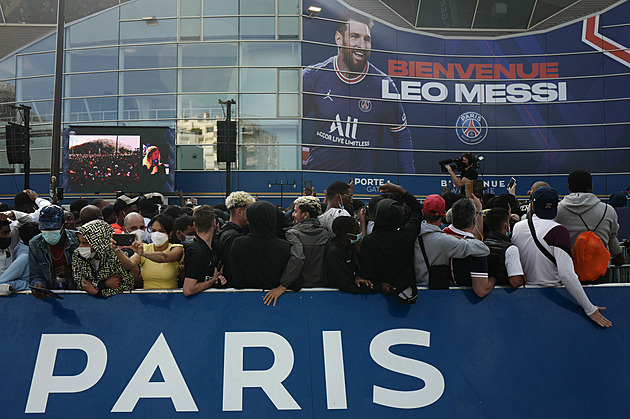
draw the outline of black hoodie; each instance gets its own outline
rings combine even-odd
[[[365,278],[370,280],[374,283],[379,282],[385,282],[395,287],[400,292],[409,286],[415,284],[415,277],[413,264],[414,242],[418,236],[422,219],[422,206],[411,193],[407,192],[402,196],[404,203],[411,208],[412,213],[408,222],[403,225],[403,210],[401,204],[391,199],[383,199],[377,204],[373,232],[363,239],[361,249],[361,270]]]
[[[248,206],[246,213],[251,231],[250,235],[236,238],[232,244],[231,253],[233,284],[235,288],[252,288],[271,289],[277,287],[290,256],[290,245],[287,241],[277,238],[274,233],[276,221],[276,209],[271,203],[264,201],[257,201]]]

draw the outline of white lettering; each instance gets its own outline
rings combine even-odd
[[[382,98],[385,99],[393,99],[400,100],[401,98],[400,94],[395,93],[391,93],[389,89],[390,88],[390,84],[389,80],[383,78],[382,83]]]
[[[481,84],[477,84],[473,85],[472,89],[473,90],[469,91],[465,84],[459,83],[455,85],[455,102],[462,102],[462,97],[468,102],[476,101],[480,103],[484,101],[484,91]]]
[[[422,87],[422,96],[428,101],[437,102],[442,101],[446,99],[448,95],[448,90],[445,85],[435,82],[427,82]],[[440,92],[436,95],[431,94],[431,89],[436,89]]]
[[[425,331],[413,329],[391,329],[383,332],[374,337],[370,345],[370,353],[373,360],[382,367],[395,372],[420,379],[425,383],[424,387],[418,390],[406,391],[393,390],[377,386],[373,386],[373,403],[389,407],[405,409],[413,409],[427,406],[438,400],[444,392],[445,385],[443,376],[438,369],[431,365],[417,360],[396,355],[388,350],[391,346],[407,344],[430,347],[430,333]]]
[[[158,337],[111,410],[111,412],[132,412],[140,398],[170,398],[177,412],[198,412],[197,407],[166,340],[162,332]],[[164,382],[149,382],[158,367],[163,377]]]
[[[509,84],[507,87],[508,101],[512,103],[522,103],[529,102],[531,99],[530,86],[526,84],[522,83],[516,83],[514,84]]]
[[[242,411],[243,399],[243,388],[260,387],[273,403],[278,410],[301,410],[301,408],[282,384],[292,371],[294,360],[294,355],[291,345],[285,338],[278,334],[270,332],[225,332],[224,357],[223,404],[223,411]],[[274,364],[267,370],[243,371],[243,353],[245,347],[258,347],[270,349],[274,355]]]
[[[26,406],[25,413],[45,413],[49,393],[76,393],[84,391],[95,385],[101,378],[105,370],[107,362],[107,350],[103,342],[95,336],[84,334],[42,334]],[[80,374],[72,376],[53,376],[57,353],[59,349],[74,350],[80,350],[86,353],[87,357],[86,367]]]
[[[342,125],[339,114],[336,115],[336,120],[331,122],[329,133],[333,133],[334,131],[338,131],[338,135],[342,136],[344,135]]]
[[[327,406],[328,410],[347,409],[347,405],[345,375],[341,331],[322,331],[324,360],[325,380],[326,386]]]
[[[558,92],[556,90],[556,85],[552,83],[537,83],[532,86],[532,100],[539,102],[551,102],[557,100],[558,96]]]
[[[506,85],[504,84],[487,84],[485,92],[486,98],[486,102],[491,103],[506,103],[505,92]]]
[[[401,82],[401,92],[403,100],[422,100],[421,91],[422,91],[420,87],[422,83],[415,81],[405,81],[407,80]]]

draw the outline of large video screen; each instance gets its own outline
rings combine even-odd
[[[126,126],[122,127],[112,126],[72,126],[64,131],[63,184],[67,192],[107,192],[122,191],[126,193],[174,192],[175,135],[173,130],[167,127]]]

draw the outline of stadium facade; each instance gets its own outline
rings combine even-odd
[[[497,6],[470,16],[463,7],[432,11],[442,16],[432,33],[416,29],[429,24],[421,9],[402,10],[397,2],[382,2],[369,11],[378,16],[371,30],[371,65],[392,83],[377,90],[357,89],[327,95],[305,90],[301,72],[336,55],[335,34],[339,13],[362,2],[279,0],[157,0],[134,0],[117,4],[68,23],[65,30],[62,126],[169,126],[175,131],[175,188],[215,203],[225,194],[225,163],[217,162],[216,121],[224,118],[225,110],[218,100],[235,99],[234,117],[238,122],[238,153],[231,189],[244,189],[273,200],[298,194],[305,179],[311,179],[319,192],[334,180],[354,179],[358,198],[369,198],[383,181],[399,182],[419,196],[437,192],[448,180],[436,162],[468,151],[485,157],[480,167],[488,190],[500,193],[512,175],[518,179],[520,196],[534,180],[544,179],[566,193],[566,174],[579,167],[594,172],[596,192],[603,197],[626,187],[630,154],[627,107],[630,102],[628,51],[630,6],[621,1],[602,11],[539,31],[546,19],[535,9],[520,11],[529,20],[517,19],[517,10]],[[48,190],[51,146],[56,35],[53,31],[0,59],[0,117],[3,123],[15,120],[16,113],[9,105],[23,104],[31,107],[31,185],[39,191]],[[405,110],[390,119],[403,121],[412,145],[402,150],[390,121],[368,115],[370,110],[389,103]],[[9,165],[4,147],[0,147],[0,182],[7,197],[22,188],[22,165]],[[302,107],[309,100],[335,101],[335,106],[349,109],[322,115]],[[309,154],[343,161],[335,167],[311,163]],[[413,170],[400,171],[401,153],[413,153]],[[360,138],[363,127],[376,127],[374,138]],[[356,148],[375,163],[366,167],[364,157],[352,158]],[[318,15],[308,11],[310,6],[322,7]],[[397,19],[382,20],[385,12]],[[98,191],[110,195],[114,189]]]

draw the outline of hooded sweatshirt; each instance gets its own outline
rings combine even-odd
[[[613,207],[600,201],[595,194],[581,192],[579,193],[572,193],[565,196],[558,206],[558,211],[555,220],[558,223],[566,227],[569,232],[571,241],[572,248],[578,236],[582,233],[588,231],[584,223],[601,238],[605,245],[613,256],[617,255],[622,252],[617,236],[619,227],[617,214]],[[580,215],[584,221],[580,220]]]
[[[327,286],[328,284],[325,278],[324,271],[324,257],[326,252],[326,248],[331,239],[329,231],[322,227],[316,218],[308,218],[297,222],[291,229],[286,232],[287,241],[291,244],[291,256],[281,279],[281,284],[286,287],[293,285],[295,289],[303,287],[307,288]]]
[[[134,284],[134,280],[132,272],[124,268],[110,247],[110,240],[114,231],[112,227],[103,220],[98,219],[90,222],[79,228],[77,232],[85,238],[99,257],[99,259],[85,259],[80,254],[78,250],[75,250],[72,259],[72,270],[77,289],[82,290],[81,281],[84,279],[92,283],[99,291],[100,296],[106,297],[133,289]],[[121,279],[120,286],[115,289],[106,288],[105,281],[113,275],[120,275]],[[92,261],[98,260],[98,268]]]
[[[236,238],[232,245],[230,256],[232,267],[233,284],[235,288],[253,288],[270,289],[278,286],[290,255],[291,246],[287,241],[277,238],[274,234],[276,219],[276,209],[271,203],[264,201],[257,201],[248,206],[246,213],[251,231],[250,235]]]
[[[411,216],[408,222],[403,225],[403,209],[400,203],[388,198],[378,202],[375,212],[375,221],[372,233],[363,239],[361,247],[361,270],[365,278],[374,282],[386,282],[393,286],[400,291],[415,284],[413,264],[414,248],[414,242],[418,234],[422,215],[422,206],[408,191],[402,196],[404,203],[411,208]]]

